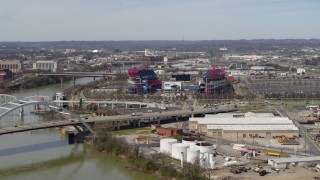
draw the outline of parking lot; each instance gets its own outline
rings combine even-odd
[[[260,79],[258,80],[252,80],[252,82],[248,84],[247,85],[248,89],[250,92],[261,93],[261,94],[266,93],[314,93],[319,92],[320,84],[317,79],[312,79],[288,80],[278,80]]]

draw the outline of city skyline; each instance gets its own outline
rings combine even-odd
[[[0,31],[0,41],[28,41],[93,40],[207,40],[265,39],[305,39],[320,38],[319,24],[315,19],[320,16],[320,2],[315,0],[308,0],[304,1],[294,0],[230,0],[226,1],[218,0],[186,0],[182,1],[176,0],[161,0],[157,1],[149,0],[94,0],[90,1],[80,0],[59,0],[51,1],[29,0],[27,5],[20,0],[1,2],[0,17],[2,24]]]

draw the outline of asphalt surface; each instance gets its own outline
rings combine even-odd
[[[168,111],[168,110],[162,112],[158,112],[144,113],[138,116],[127,115],[109,116],[103,116],[89,117],[88,119],[82,120],[86,122],[86,123],[105,122],[116,122],[134,120],[146,120],[157,119],[161,120],[168,119],[172,117],[186,116],[190,116],[193,114],[198,114],[217,113],[230,112],[235,111],[238,109],[231,107],[226,106],[224,107],[220,107],[216,109],[210,109],[206,108],[196,109],[192,111],[191,109],[187,110]],[[56,127],[71,125],[81,124],[82,123],[76,120],[71,119],[69,120],[59,121],[55,121],[40,123],[30,124],[18,126],[9,127],[1,128],[0,131],[0,135],[26,131]]]
[[[305,131],[302,130],[303,128],[299,122],[297,121],[301,120],[298,118],[300,117],[294,116],[281,106],[278,106],[279,109],[282,115],[285,116],[289,117],[293,122],[299,129],[300,130],[300,134],[307,144],[310,152],[310,154],[318,156],[320,155],[320,150],[316,144],[306,136]],[[303,152],[305,151],[303,150],[299,150]]]

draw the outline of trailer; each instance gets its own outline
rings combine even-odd
[[[130,115],[133,116],[142,116],[143,114],[143,112],[134,112]]]

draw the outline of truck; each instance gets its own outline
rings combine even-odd
[[[158,107],[162,110],[167,110],[167,107],[163,106]]]
[[[143,114],[143,112],[134,112],[130,115],[133,116],[142,116]]]
[[[268,151],[263,153],[266,155],[271,156],[281,157],[281,154],[279,153]]]

